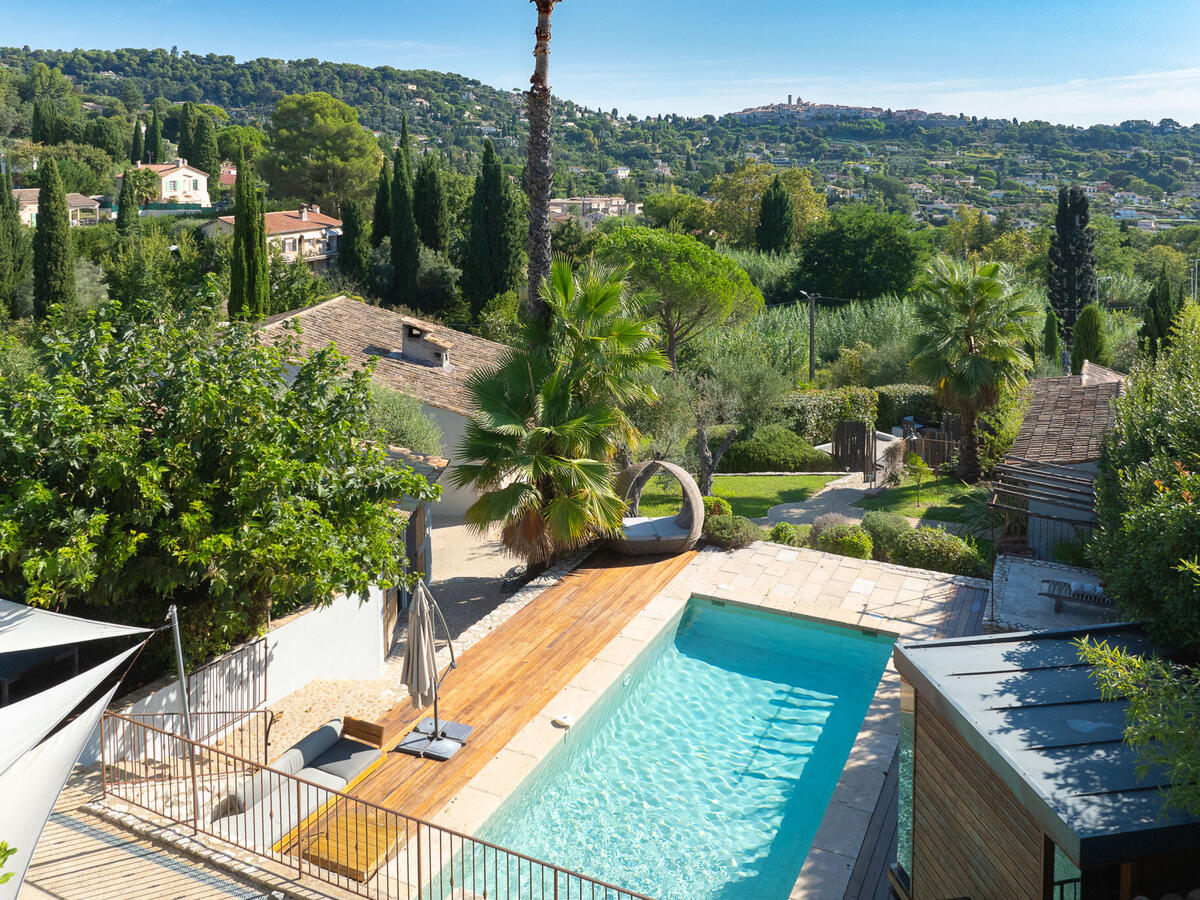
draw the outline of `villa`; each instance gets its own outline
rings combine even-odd
[[[167,162],[154,164],[138,163],[136,168],[150,170],[157,176],[157,189],[153,203],[177,206],[193,207],[201,209],[210,207],[208,181],[210,174],[189,165],[186,159],[176,158]],[[124,174],[116,175],[116,195],[120,194]]]
[[[284,261],[290,263],[302,257],[314,271],[323,271],[335,266],[343,221],[322,213],[319,206],[310,203],[295,210],[268,212],[263,216],[268,247],[280,253]],[[203,224],[199,230],[209,238],[218,233],[233,234],[235,216],[222,216]]]
[[[72,192],[66,195],[70,225],[74,227],[98,224],[100,204],[97,199]],[[18,213],[22,224],[31,227],[36,226],[39,203],[40,189],[36,188],[13,189],[13,195],[18,205]]]

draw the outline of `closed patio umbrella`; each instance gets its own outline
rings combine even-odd
[[[438,677],[434,617],[440,622],[451,652],[451,663],[445,674],[457,666],[453,645],[443,615],[423,581],[418,581],[410,602],[407,640],[401,680],[409,692],[414,707],[421,709],[433,703],[433,717],[422,720],[400,743],[395,749],[419,756],[441,760],[449,759],[466,741],[474,727],[455,722],[439,720],[438,692],[445,675]]]

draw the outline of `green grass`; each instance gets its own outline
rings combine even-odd
[[[764,517],[771,506],[783,503],[799,502],[809,498],[830,481],[841,476],[807,475],[765,476],[718,476],[714,480],[714,494],[728,501],[734,514],[751,518]],[[673,515],[680,509],[680,489],[673,479],[667,481],[657,478],[644,490],[639,509],[641,515],[651,517]]]
[[[900,486],[890,488],[877,496],[861,498],[852,505],[869,510],[881,510],[915,518],[925,518],[948,522],[966,522],[966,504],[972,488],[952,476],[940,476],[936,479],[927,479],[922,485],[920,491],[920,505],[917,504],[917,484],[909,477],[905,477]]]

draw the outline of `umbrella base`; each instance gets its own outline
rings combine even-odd
[[[440,737],[466,744],[468,738],[473,731],[475,727],[452,721],[440,720],[438,723],[440,727]],[[414,731],[421,734],[432,736],[434,732],[434,720],[431,716],[422,720],[415,726]]]
[[[421,757],[443,761],[449,760],[464,744],[467,738],[473,730],[473,726],[447,721],[440,721],[440,735],[433,735],[433,719],[425,719],[395,747],[396,751]]]

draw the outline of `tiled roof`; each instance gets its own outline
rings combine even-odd
[[[297,321],[302,330],[298,340],[305,349],[320,349],[332,342],[354,367],[360,367],[372,361],[376,363],[373,377],[375,382],[413,397],[425,404],[468,416],[472,404],[465,384],[472,372],[496,364],[505,350],[503,345],[432,323],[418,322],[429,336],[452,345],[449,368],[445,369],[400,357],[406,316],[345,297],[338,297],[262,326],[263,337],[283,335],[284,322]]]
[[[149,169],[161,177],[176,171],[187,170],[197,173],[206,177],[210,174],[189,164],[180,165],[173,163],[164,163],[162,164],[142,164],[139,168]]]
[[[434,455],[422,454],[406,448],[387,445],[385,449],[390,459],[408,466],[424,477],[429,484],[435,484],[445,470],[450,464],[450,460]]]
[[[1085,376],[1064,376],[1030,380],[1028,390],[1031,400],[1011,452],[1012,456],[1039,462],[1062,464],[1089,462],[1099,458],[1104,438],[1113,429],[1114,419],[1111,403],[1123,387],[1123,376],[1095,366]]]
[[[265,224],[265,233],[269,236],[318,230],[328,227],[340,228],[343,221],[327,215],[309,210],[305,220],[300,219],[300,210],[290,211],[267,212],[264,216]],[[234,216],[221,216],[217,221],[233,226]]]
[[[72,192],[65,194],[69,208],[90,208],[99,206],[99,202],[91,197],[77,193]],[[26,205],[37,204],[39,200],[40,188],[23,188],[21,189],[13,189],[13,194],[18,203]]]

